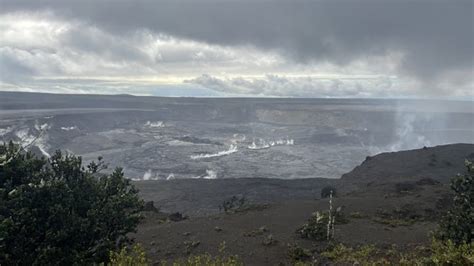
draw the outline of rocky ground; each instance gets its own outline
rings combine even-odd
[[[145,200],[154,200],[157,207],[161,207],[168,212],[146,212],[146,218],[135,235],[136,241],[143,244],[152,261],[169,260],[186,257],[191,254],[201,254],[207,252],[215,255],[220,253],[237,254],[247,265],[262,265],[293,264],[288,254],[290,246],[296,244],[317,254],[326,247],[326,241],[303,240],[296,232],[311,216],[312,212],[328,210],[328,198],[321,199],[320,189],[328,184],[334,186],[338,192],[334,200],[334,208],[341,207],[347,223],[335,225],[335,240],[351,246],[374,244],[379,247],[386,248],[396,245],[397,249],[410,249],[430,241],[429,232],[435,229],[439,218],[450,204],[449,179],[459,173],[464,172],[464,159],[474,160],[474,144],[454,144],[393,153],[386,153],[367,158],[362,164],[338,180],[316,179],[292,180],[245,180],[176,180],[172,182],[136,182]],[[241,211],[230,214],[219,212],[219,205],[234,195],[238,198],[246,197],[247,203]],[[179,215],[168,215],[176,210],[187,216],[182,221]]]

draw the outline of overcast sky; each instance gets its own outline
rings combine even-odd
[[[0,1],[0,90],[48,92],[187,96],[330,97],[415,97],[474,98],[474,92],[474,9],[472,0],[411,0],[342,0],[320,1],[290,0],[219,0],[159,1],[145,0],[64,0],[52,1],[30,0]]]

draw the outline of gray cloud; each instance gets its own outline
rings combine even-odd
[[[430,79],[447,71],[472,68],[474,59],[473,26],[473,2],[469,0],[452,1],[424,0],[410,1],[372,0],[350,1],[214,1],[152,1],[148,0],[128,1],[55,1],[1,1],[1,12],[51,10],[58,16],[86,21],[106,30],[126,34],[138,29],[144,29],[221,45],[235,45],[250,44],[265,49],[274,49],[300,63],[327,61],[341,65],[369,55],[383,54],[389,51],[397,51],[404,54],[403,66],[398,71],[424,79]]]
[[[28,78],[34,74],[34,69],[28,66],[21,62],[12,49],[0,48],[0,66],[1,80],[10,82],[15,80]]]
[[[316,78],[309,76],[295,77],[291,78],[274,75],[269,75],[259,78],[246,78],[242,77],[228,78],[224,79],[205,74],[197,78],[184,81],[187,83],[200,85],[218,92],[226,93],[235,96],[248,96],[295,97],[384,97],[397,96],[398,91],[393,88],[391,79],[386,77],[380,77],[369,79],[354,79],[334,78],[328,79]]]
[[[83,86],[90,91],[104,86],[99,77],[104,77],[110,86],[107,90],[114,91],[113,86],[126,83],[119,91],[126,91],[138,86],[143,86],[137,93],[146,94],[156,82],[177,84],[186,78],[186,83],[207,88],[220,95],[240,95],[314,97],[381,97],[417,95],[452,96],[473,95],[474,73],[473,0],[450,1],[434,0],[364,0],[356,1],[342,0],[298,1],[270,0],[261,1],[235,0],[154,1],[150,0],[120,1],[93,0],[22,0],[12,1],[0,0],[0,15],[8,16],[8,21],[4,20],[0,29],[0,89],[32,88],[45,86],[34,77],[51,79],[56,77],[79,78],[73,86],[63,79],[54,81],[60,91],[75,90]],[[30,21],[24,26],[22,18]],[[366,78],[356,78],[367,74]],[[96,83],[91,85],[86,79]]]

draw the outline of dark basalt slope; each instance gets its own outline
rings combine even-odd
[[[395,181],[410,180],[415,180],[421,178],[431,178],[443,183],[448,183],[453,174],[465,171],[464,160],[474,160],[474,144],[451,144],[449,145],[442,145],[434,147],[427,147],[420,149],[396,152],[382,153],[372,157],[367,157],[365,161],[348,173],[343,175],[341,179],[342,182],[355,182],[361,184],[372,182],[383,183]]]

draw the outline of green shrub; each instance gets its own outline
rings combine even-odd
[[[455,194],[453,201],[453,205],[440,223],[440,227],[436,235],[440,239],[444,241],[450,240],[456,244],[470,243],[473,241],[474,227],[474,166],[472,162],[466,161],[467,173],[463,175],[459,175],[452,180],[451,187]]]
[[[59,150],[50,159],[38,158],[30,153],[20,152],[20,147],[12,143],[0,145],[0,202],[0,261],[6,265],[16,265],[57,264],[66,265],[99,263],[108,261],[109,252],[126,242],[128,233],[134,231],[140,220],[139,213],[143,204],[138,196],[138,192],[124,175],[121,169],[116,169],[110,176],[98,173],[105,167],[100,157],[98,162],[83,168],[81,157],[60,154]]]
[[[431,248],[432,252],[430,259],[434,264],[439,265],[474,265],[474,243],[464,243],[456,245],[455,243],[449,240],[443,242],[435,240],[433,240]]]
[[[327,234],[329,218],[329,211],[322,212],[316,211],[318,212],[313,213],[306,223],[301,226],[296,232],[303,238],[308,239],[323,241],[323,240],[327,240]],[[336,208],[338,209],[332,211],[333,215],[335,224],[344,224],[348,222],[343,213],[341,208]]]
[[[315,212],[303,226],[296,231],[302,238],[322,241],[327,239],[327,234],[328,216],[327,212],[320,213],[322,212]]]

